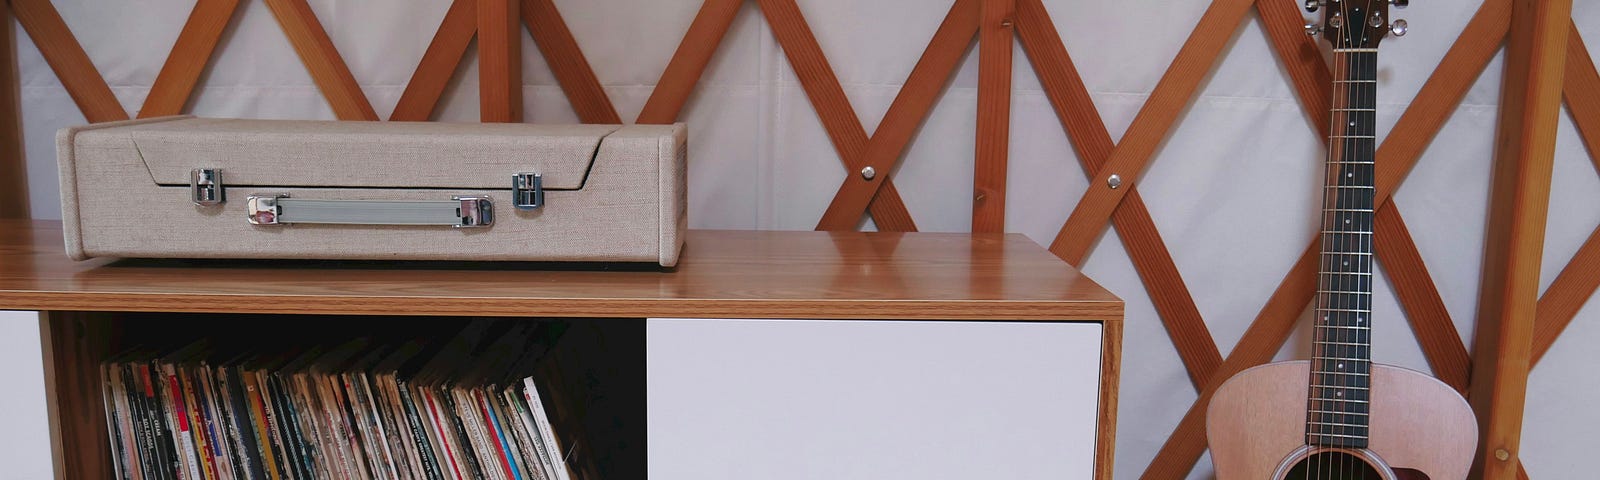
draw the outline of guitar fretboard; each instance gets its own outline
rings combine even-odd
[[[1335,78],[1321,237],[1321,251],[1308,410],[1307,443],[1311,445],[1362,448],[1367,446],[1370,381],[1370,320],[1373,274],[1372,226],[1375,191],[1374,163],[1375,155],[1376,51],[1368,49],[1335,50]]]

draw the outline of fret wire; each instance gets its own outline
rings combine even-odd
[[[1321,370],[1312,372],[1315,374],[1324,375],[1336,375],[1353,376],[1366,378],[1370,378],[1370,373],[1348,372],[1326,371],[1319,371]],[[1322,385],[1314,385],[1314,387],[1319,386],[1324,386]]]
[[[1355,186],[1347,185],[1329,185],[1324,188],[1334,188],[1357,189],[1375,189],[1375,186],[1353,185]]]
[[[1356,436],[1336,434],[1326,433],[1319,433],[1311,432],[1306,435],[1314,436],[1329,437],[1335,437],[1355,439],[1362,439],[1364,440],[1368,438],[1367,436]]]
[[[1326,402],[1343,402],[1353,404],[1367,404],[1371,402],[1364,400],[1352,400],[1340,398],[1327,398],[1315,397],[1310,399],[1311,400]]]
[[[1320,233],[1327,234],[1351,234],[1372,235],[1374,232],[1366,231],[1351,231],[1329,230],[1325,230]]]
[[[1328,308],[1318,307],[1315,311],[1322,312],[1336,312],[1359,313],[1371,313],[1370,310],[1352,309]]]
[[[1332,50],[1336,53],[1376,53],[1378,49],[1374,48],[1336,48]]]
[[[1338,360],[1349,361],[1370,362],[1370,359],[1360,358],[1332,357],[1317,356],[1313,356],[1313,359],[1324,360]]]
[[[1307,423],[1318,425],[1331,426],[1354,428],[1371,428],[1367,425],[1352,424],[1333,422],[1324,422],[1312,421]]]
[[[1336,138],[1359,139],[1375,139],[1375,136],[1365,135],[1330,135],[1329,138]]]
[[[1363,108],[1333,108],[1332,111],[1343,112],[1375,112],[1377,109]]]
[[[1373,274],[1369,272],[1319,272],[1320,275],[1349,275],[1368,276],[1372,276]]]
[[[1326,212],[1352,212],[1369,213],[1373,213],[1375,210],[1367,209],[1360,209],[1338,208],[1324,208],[1323,211]]]
[[[1337,342],[1335,341],[1314,341],[1315,344],[1334,345],[1354,346],[1363,347],[1370,347],[1370,344],[1366,343]]]
[[[1370,413],[1354,412],[1341,412],[1321,410],[1312,409],[1308,411],[1311,413],[1324,414],[1347,415],[1370,416]]]
[[[1377,83],[1377,80],[1335,80],[1334,83]]]
[[[1318,325],[1314,328],[1338,328],[1343,329],[1366,330],[1370,330],[1370,327],[1353,326],[1331,325]]]

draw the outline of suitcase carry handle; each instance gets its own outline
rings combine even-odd
[[[286,193],[260,193],[247,196],[247,220],[252,225],[275,226],[294,224],[393,225],[426,226],[450,226],[458,228],[476,228],[492,226],[494,221],[492,200],[485,196],[454,196],[449,200],[421,201],[335,200],[293,199]]]

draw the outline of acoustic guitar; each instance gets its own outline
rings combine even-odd
[[[1460,480],[1467,476],[1477,445],[1477,422],[1468,404],[1455,390],[1427,374],[1371,362],[1371,308],[1372,304],[1376,74],[1377,45],[1386,35],[1404,35],[1404,20],[1389,20],[1389,5],[1404,6],[1405,0],[1309,0],[1307,10],[1324,10],[1322,22],[1306,26],[1309,34],[1322,33],[1333,47],[1334,79],[1321,238],[1321,255],[1314,321],[1312,360],[1272,363],[1245,370],[1221,385],[1210,402],[1205,425],[1215,470],[1218,480],[1403,479]]]

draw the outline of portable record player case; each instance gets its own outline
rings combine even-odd
[[[66,247],[70,257],[524,261],[647,262],[673,267],[682,248],[686,221],[686,134],[683,125],[558,125],[212,119],[180,116],[105,123],[62,129],[57,138]]]

